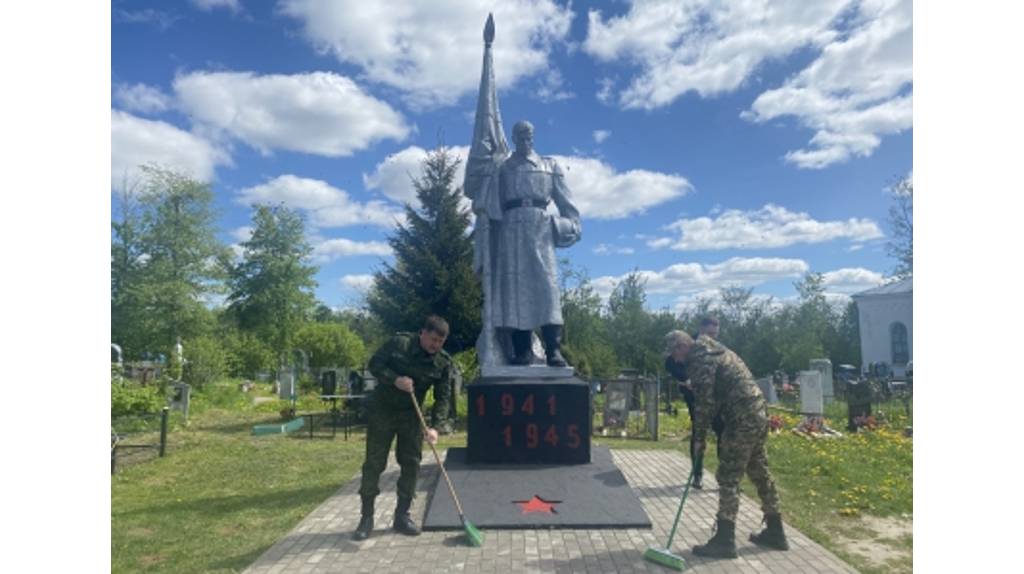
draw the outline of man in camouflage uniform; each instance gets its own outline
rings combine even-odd
[[[687,361],[687,373],[694,387],[696,402],[696,418],[693,430],[697,452],[702,452],[708,429],[713,416],[722,416],[724,426],[719,447],[719,462],[716,478],[719,485],[719,502],[716,533],[707,544],[693,547],[694,553],[701,556],[736,558],[735,523],[739,505],[739,483],[745,471],[758,489],[767,526],[760,534],[750,534],[750,540],[759,545],[782,550],[789,549],[783,530],[777,491],[769,471],[765,446],[768,430],[768,419],[766,402],[750,371],[739,357],[721,343],[703,334],[695,341],[684,331],[674,331],[666,335],[666,353],[678,362]]]
[[[428,317],[419,333],[399,333],[380,348],[371,359],[368,368],[378,382],[369,406],[365,461],[363,465],[360,492],[362,502],[361,519],[352,539],[361,540],[368,538],[373,528],[374,501],[379,492],[379,478],[385,468],[392,442],[397,435],[396,458],[401,468],[397,484],[398,500],[392,528],[401,533],[414,536],[421,532],[408,514],[415,492],[424,435],[410,395],[413,391],[421,405],[428,389],[434,387],[434,405],[426,440],[436,444],[438,433],[436,427],[447,412],[454,368],[453,360],[442,348],[449,331],[447,322],[436,315]]]
[[[676,362],[670,353],[665,360],[665,370],[680,382],[679,389],[687,406],[691,422],[691,429],[695,427],[696,402],[692,384],[688,381],[687,366],[685,362]],[[690,452],[693,468],[693,478],[690,486],[696,489],[702,489],[704,451],[695,449],[695,436],[691,431]],[[720,324],[716,318],[708,316],[701,319],[698,335],[692,336],[696,339],[703,334],[717,340],[719,334]],[[723,422],[719,412],[712,420],[711,427],[717,438],[716,444],[720,450]]]

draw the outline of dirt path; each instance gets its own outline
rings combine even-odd
[[[867,572],[912,573],[913,522],[911,516],[882,518],[870,516],[863,516],[850,523],[847,518],[842,525],[837,525],[833,532],[836,545],[843,551],[857,557],[868,566]]]

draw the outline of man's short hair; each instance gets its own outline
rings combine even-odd
[[[447,337],[449,333],[449,325],[446,320],[439,316],[433,314],[426,317],[423,325],[422,330],[427,331],[431,331],[443,337]]]
[[[534,132],[534,126],[530,122],[525,120],[521,120],[513,126],[513,137],[515,138],[517,134],[526,131],[532,133]]]
[[[669,355],[677,348],[684,345],[691,346],[694,344],[694,340],[689,334],[684,331],[678,330],[673,330],[664,337],[665,350],[665,354]]]
[[[719,326],[719,322],[717,318],[709,316],[701,318],[700,325],[701,329],[702,328],[710,326]]]

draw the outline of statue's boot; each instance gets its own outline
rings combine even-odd
[[[513,348],[515,355],[511,362],[514,365],[529,365],[532,361],[532,331],[528,330],[513,330],[512,337]]]
[[[564,367],[568,366],[560,351],[562,335],[562,325],[545,325],[541,327],[544,340],[547,360],[547,365],[555,367]]]

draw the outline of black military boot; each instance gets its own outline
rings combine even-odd
[[[514,365],[529,365],[532,361],[532,331],[526,330],[514,330],[512,333],[512,339],[515,356],[511,362]]]
[[[723,558],[737,558],[735,542],[735,522],[722,519],[717,520],[717,529],[713,537],[705,545],[698,545],[693,547],[693,554],[700,556]]]
[[[361,519],[352,537],[353,540],[361,541],[367,539],[370,535],[374,526],[374,498],[370,497],[362,497]]]
[[[758,545],[779,550],[788,550],[789,546],[784,531],[781,516],[777,514],[765,515],[764,520],[767,524],[766,528],[760,533],[752,533],[749,537],[750,541]]]
[[[541,327],[544,340],[547,361],[547,365],[557,367],[566,367],[567,363],[560,352],[562,333],[562,325],[545,325]]]
[[[412,501],[410,498],[399,497],[394,516],[393,529],[400,533],[411,536],[419,536],[420,530],[413,521],[409,513]]]
[[[703,479],[703,464],[704,452],[697,452],[691,448],[691,453],[693,468],[693,477],[691,485],[694,488],[699,490],[703,488],[702,477]]]

